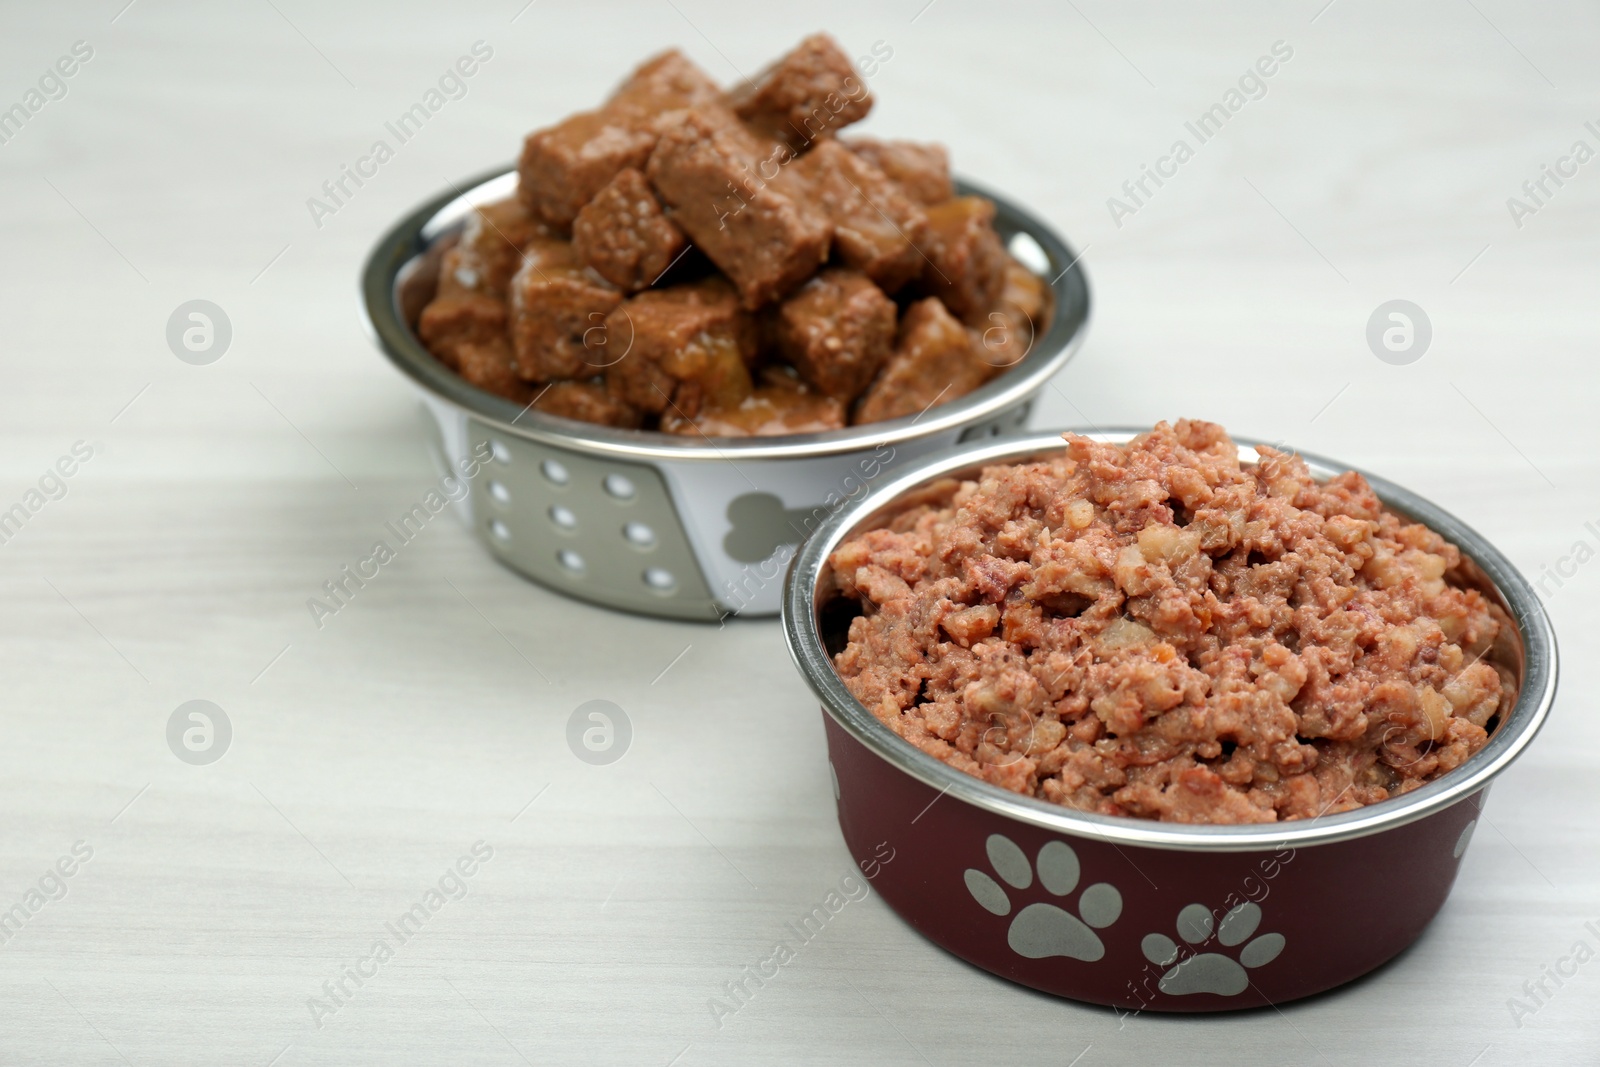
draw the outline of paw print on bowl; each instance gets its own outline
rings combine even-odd
[[[1246,969],[1261,967],[1277,958],[1287,943],[1283,934],[1269,933],[1253,938],[1262,918],[1261,908],[1253,902],[1245,902],[1231,909],[1215,927],[1216,940],[1221,947],[1232,949],[1242,945],[1235,955],[1211,951],[1192,954],[1179,961],[1180,946],[1164,933],[1147,934],[1140,944],[1146,959],[1159,966],[1173,965],[1161,978],[1158,988],[1169,995],[1209,993],[1225,996],[1235,996],[1245,991],[1250,984]],[[1185,907],[1179,912],[1176,923],[1177,932],[1190,946],[1204,945],[1213,935],[1213,913],[1203,905],[1196,903]]]
[[[1122,896],[1114,886],[1101,881],[1085,888],[1078,896],[1075,909],[1064,899],[1059,904],[1046,901],[1031,902],[1016,913],[1008,928],[1007,941],[1014,952],[1029,959],[1063,957],[1090,962],[1099,961],[1105,954],[1104,945],[1094,930],[1105,928],[1116,922],[1122,911]],[[987,839],[986,850],[991,867],[1002,881],[1015,890],[1028,890],[1034,883],[1035,869],[1042,889],[1053,897],[1066,898],[1076,889],[1080,879],[1080,863],[1074,850],[1062,840],[1045,843],[1032,863],[1020,847],[1004,835],[994,834]],[[963,873],[966,886],[973,899],[986,910],[1002,918],[1013,913],[1012,895],[986,872],[970,868]]]

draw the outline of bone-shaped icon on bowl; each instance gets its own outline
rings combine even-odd
[[[741,562],[754,563],[768,559],[780,546],[799,544],[823,518],[820,507],[786,509],[778,497],[770,493],[756,492],[740,495],[727,505],[726,516],[732,527],[723,539],[723,546],[728,555]]]

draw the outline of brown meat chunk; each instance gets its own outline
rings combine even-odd
[[[507,288],[521,258],[521,248],[544,230],[538,223],[529,218],[515,199],[479,206],[467,218],[460,239],[441,256],[435,296],[418,323],[419,334],[432,353],[454,368],[459,361],[454,345],[463,341],[482,341],[505,334]]]
[[[927,210],[928,238],[924,249],[929,260],[923,275],[923,283],[932,294],[938,296],[952,313],[972,325],[980,325],[985,314],[998,302],[1004,285],[1007,254],[993,226],[995,208],[992,202],[982,197],[971,196],[954,199]]]
[[[504,302],[511,279],[522,259],[522,251],[528,243],[546,233],[546,229],[528,215],[518,200],[501,200],[473,208],[461,230],[461,237],[440,259],[435,299],[448,299],[463,296],[484,296]]]
[[[811,36],[752,80],[728,94],[728,104],[743,118],[762,133],[780,140],[800,152],[817,140],[867,116],[873,102],[870,92],[857,74],[850,59],[830,36],[819,33]]]
[[[594,375],[604,363],[604,318],[622,301],[622,293],[582,265],[569,243],[552,237],[534,240],[526,249],[522,266],[512,280],[510,332],[519,374],[529,380],[542,382],[563,378],[580,378]]]
[[[898,346],[877,378],[861,398],[854,422],[861,424],[918,414],[935,403],[950,401],[971,391],[988,378],[989,368],[976,354],[967,330],[936,297],[928,297],[910,306],[901,319]]]
[[[556,125],[528,134],[519,163],[519,195],[530,213],[565,233],[581,209],[625,167],[643,168],[655,145],[661,115],[714,100],[721,94],[715,84],[686,58],[674,51],[658,56],[639,67],[599,110],[576,113]]]
[[[623,302],[606,318],[606,384],[611,393],[642,412],[659,413],[673,407],[683,418],[693,418],[708,404],[731,409],[751,393],[752,386],[748,365],[756,355],[757,339],[753,317],[740,307],[737,295],[725,279],[714,277],[692,284],[647,290]]]
[[[926,753],[993,784],[1081,811],[1186,823],[1256,823],[1313,818],[1387,800],[1451,772],[1484,746],[1494,718],[1514,706],[1517,690],[1496,638],[1511,621],[1476,589],[1459,584],[1461,551],[1433,531],[1387,511],[1361,475],[1349,472],[1319,483],[1300,458],[1265,446],[1247,467],[1220,425],[1180,419],[1118,446],[1067,433],[1063,451],[1034,461],[990,466],[938,496],[927,494],[836,548],[829,560],[841,595],[865,602],[834,665],[853,694],[894,732]]]
[[[886,292],[892,293],[922,273],[926,260],[919,249],[927,224],[926,214],[884,172],[831,139],[819,143],[790,166],[804,180],[820,208],[829,216],[834,226],[833,251],[838,260],[861,271]]]
[[[554,126],[527,135],[519,162],[519,193],[531,211],[547,223],[563,231],[569,228],[581,208],[623,168],[644,166],[656,144],[656,131],[633,114],[601,110],[576,113]]]
[[[642,413],[609,393],[601,381],[558,381],[541,388],[532,405],[533,410],[585,422],[621,428],[638,428],[642,421]]]
[[[481,342],[476,341],[463,343],[457,346],[458,372],[463,379],[476,387],[518,403],[526,403],[533,395],[533,388],[516,374],[510,343],[503,334]]]
[[[780,355],[796,368],[802,378],[822,394],[848,404],[857,397],[878,372],[895,344],[896,306],[865,274],[845,268],[826,268],[777,306],[772,319],[772,338]]]
[[[686,419],[671,410],[663,414],[660,427],[663,432],[688,436],[723,437],[764,436],[822,432],[844,428],[846,414],[844,405],[832,398],[814,392],[791,374],[777,368],[767,368],[761,385],[734,407],[706,407],[694,419]]]
[[[942,145],[907,141],[886,141],[867,138],[852,138],[844,143],[850,150],[873,164],[899,185],[911,199],[925,206],[940,204],[953,198],[955,194],[950,174],[947,151]]]
[[[433,355],[452,369],[460,369],[460,346],[471,344],[482,345],[505,339],[508,317],[506,304],[500,299],[461,287],[458,283],[444,281],[453,273],[450,269],[458,250],[453,249],[442,258],[440,294],[423,309],[417,325],[418,336]]]
[[[487,292],[487,274],[480,259],[458,242],[443,252],[440,261],[436,287],[433,300],[473,295],[504,299],[504,294],[491,294]]]
[[[670,216],[734,283],[746,308],[753,309],[780,298],[815,271],[827,258],[833,228],[825,215],[811,202],[803,185],[782,166],[789,150],[755,137],[722,108],[702,108],[680,114],[664,129],[645,173],[672,211]]]
[[[513,198],[476,207],[467,217],[460,240],[455,249],[458,255],[450,274],[450,280],[465,289],[505,298],[512,277],[520,266],[522,251],[533,239],[550,234],[547,227],[529,215],[520,200]],[[442,271],[441,292],[446,283]]]
[[[579,212],[573,224],[573,249],[581,260],[610,282],[629,293],[649,287],[669,268],[688,244],[682,231],[667,217],[641,171],[631,167],[623,170]]]
[[[984,325],[973,328],[976,353],[991,369],[991,374],[998,374],[1022,361],[1040,338],[1049,330],[1053,316],[1054,295],[1047,282],[1008,254],[1005,270],[1005,281],[999,301],[986,315]]]
[[[607,107],[651,118],[670,111],[716,102],[722,95],[720,87],[691,60],[675,49],[670,49],[644,62],[615,90],[607,102]]]

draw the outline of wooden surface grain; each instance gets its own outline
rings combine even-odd
[[[1581,140],[1600,149],[1593,6],[1449,0],[1211,5],[819,3],[778,10],[704,0],[406,5],[106,3],[6,8],[0,105],[8,107],[81,40],[93,53],[0,149],[1,511],[20,501],[77,441],[93,453],[0,549],[0,906],[42,900],[0,945],[0,1062],[21,1064],[666,1063],[966,1064],[1594,1064],[1600,1057],[1600,962],[1587,962],[1520,1018],[1508,1006],[1600,922],[1596,609],[1600,513],[1595,239],[1600,236],[1600,161],[1587,162],[1518,220],[1506,203]],[[1096,305],[1087,345],[1045,393],[1035,426],[1112,425],[1194,415],[1386,474],[1462,515],[1544,586],[1565,654],[1561,697],[1544,736],[1498,783],[1448,906],[1415,947],[1367,980],[1308,1002],[1235,1016],[1128,1019],[1014,988],[933,948],[873,898],[854,902],[738,1014],[715,1024],[707,1002],[852,868],[835,824],[819,716],[771,620],[710,627],[631,618],[563,599],[497,568],[454,520],[434,522],[344,610],[315,628],[304,603],[433,480],[416,396],[368,344],[356,305],[354,272],[382,227],[445,184],[512,158],[524,131],[591,104],[641,55],[676,44],[729,83],[822,26],[858,55],[886,44],[871,131],[946,141],[960,171],[1032,206],[1084,250]],[[314,220],[308,203],[479,40],[493,57],[335,213]],[[1107,206],[1278,41],[1293,57],[1131,215]],[[476,846],[493,856],[331,1012],[307,1007]],[[632,721],[631,749],[611,766],[585,765],[566,746],[567,717],[590,699],[612,700]],[[1434,340],[1410,366],[1381,363],[1363,337],[1374,308],[1399,297],[1426,309]],[[218,362],[192,367],[167,349],[168,315],[196,297],[223,307],[234,337]],[[168,717],[195,698],[221,706],[233,727],[225,757],[196,767],[168,749]]]

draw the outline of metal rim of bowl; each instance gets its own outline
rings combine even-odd
[[[1059,434],[1036,434],[958,450],[915,465],[829,518],[807,541],[791,563],[783,596],[783,628],[792,658],[830,716],[861,743],[902,772],[976,807],[1051,831],[1118,844],[1186,851],[1230,852],[1325,844],[1366,836],[1423,818],[1475,793],[1508,766],[1530,742],[1548,715],[1558,685],[1557,643],[1548,616],[1531,587],[1511,563],[1481,535],[1449,513],[1396,484],[1361,471],[1386,507],[1430,527],[1460,548],[1498,592],[1522,639],[1524,671],[1516,703],[1484,748],[1459,767],[1402,796],[1342,813],[1301,820],[1242,826],[1168,823],[1131,817],[1084,813],[997,787],[926,754],[895,734],[852,695],[836,672],[817,626],[816,588],[827,558],[845,537],[909,491],[940,477],[974,473],[986,464],[1023,462],[1063,448]],[[1315,475],[1328,476],[1351,468],[1300,452]],[[1141,430],[1119,429],[1083,433],[1096,440],[1122,444]],[[1257,441],[1236,437],[1241,460],[1254,459]]]
[[[1085,334],[1090,310],[1089,286],[1078,254],[1039,219],[1002,197],[958,179],[958,194],[984,196],[995,202],[999,228],[1029,235],[1053,265],[1064,264],[1050,284],[1055,296],[1055,319],[1018,364],[974,391],[917,415],[820,433],[754,438],[687,439],[654,431],[622,430],[536,412],[474,387],[438,362],[424,347],[400,314],[396,290],[402,274],[442,231],[430,224],[486,185],[515,171],[510,166],[497,168],[432,197],[405,216],[377,241],[360,275],[362,313],[372,341],[418,386],[504,432],[546,443],[621,458],[653,460],[706,460],[787,459],[837,454],[924,437],[978,423],[1003,412],[1038,389],[1074,355]]]

